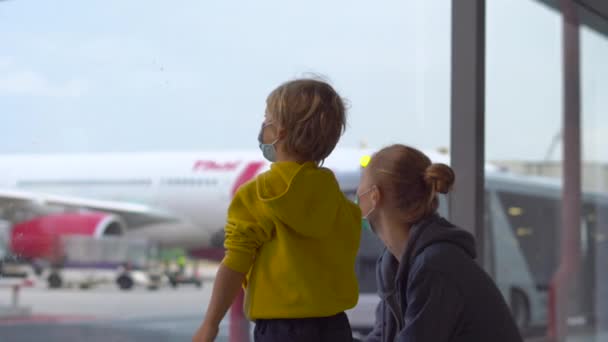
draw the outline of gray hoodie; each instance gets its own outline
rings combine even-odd
[[[404,256],[399,263],[386,248],[377,263],[377,277],[378,289],[381,300],[376,311],[376,323],[373,330],[366,338],[366,342],[478,342],[519,342],[523,340],[512,318],[508,307],[493,281],[475,261],[475,242],[471,234],[455,226],[437,215],[432,215],[412,227]]]

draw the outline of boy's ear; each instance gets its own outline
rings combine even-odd
[[[279,126],[277,128],[277,137],[279,140],[283,140],[287,135],[287,133],[285,129],[283,127]]]

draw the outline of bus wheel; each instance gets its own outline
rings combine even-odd
[[[510,304],[511,310],[514,320],[520,331],[523,331],[529,327],[530,321],[530,312],[528,300],[526,295],[522,291],[514,288],[511,292],[511,296]]]

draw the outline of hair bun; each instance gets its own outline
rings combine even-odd
[[[427,184],[432,187],[434,191],[444,194],[447,194],[451,189],[454,183],[455,179],[455,175],[453,170],[449,166],[439,163],[429,165],[424,174],[424,179]]]

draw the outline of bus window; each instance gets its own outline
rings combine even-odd
[[[544,288],[548,287],[558,264],[559,235],[560,231],[559,203],[556,199],[538,196],[533,196],[507,192],[500,192],[498,195],[511,230],[519,248],[525,259],[530,272],[533,276],[537,286]]]

